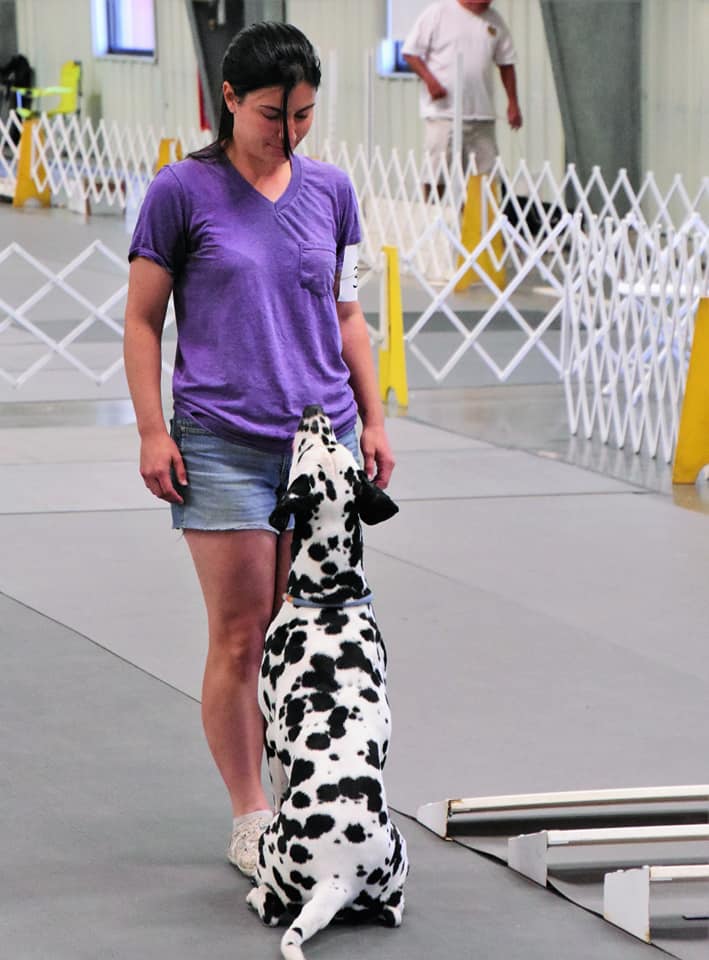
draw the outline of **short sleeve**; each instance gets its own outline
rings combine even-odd
[[[346,179],[340,191],[340,206],[339,229],[337,239],[337,270],[341,271],[345,248],[359,243],[361,239],[361,232],[359,219],[358,202],[352,182]]]
[[[437,18],[438,10],[436,5],[431,5],[422,11],[407,35],[401,49],[401,53],[419,57],[424,60],[428,58],[433,34]]]
[[[510,31],[506,24],[502,22],[499,29],[499,34],[493,57],[495,64],[501,66],[514,64],[517,59],[516,52]]]
[[[137,257],[149,258],[174,276],[180,272],[184,264],[187,245],[186,211],[183,190],[177,178],[169,167],[164,167],[157,174],[149,186],[140,209],[130,245],[128,257],[130,262]]]

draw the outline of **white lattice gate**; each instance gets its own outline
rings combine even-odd
[[[565,286],[562,362],[570,430],[622,448],[629,444],[633,451],[673,460],[698,302],[709,290],[709,232],[698,218],[679,231],[643,227],[630,216],[619,223],[590,221],[581,229],[580,219],[576,221]]]

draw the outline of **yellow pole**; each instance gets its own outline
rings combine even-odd
[[[461,242],[467,251],[473,251],[495,218],[495,206],[488,201],[486,215],[487,227],[484,228],[483,213],[484,196],[483,191],[483,175],[477,174],[468,178],[466,196],[461,225]],[[455,292],[461,292],[470,286],[481,282],[480,274],[483,273],[490,277],[500,290],[506,285],[506,272],[504,266],[496,266],[488,250],[483,250],[469,270],[461,278],[455,286]],[[492,249],[496,260],[499,264],[504,253],[503,236],[499,231],[492,239]],[[465,258],[459,254],[457,267],[460,267]],[[493,190],[497,201],[497,184],[493,183]]]
[[[386,312],[387,316],[385,345],[379,349],[378,358],[380,397],[386,403],[390,389],[394,392],[398,405],[404,408],[408,406],[408,392],[406,371],[403,324],[403,317],[398,252],[397,248],[392,246],[382,247],[386,260]]]
[[[709,463],[709,298],[701,298],[696,317],[685,392],[680,419],[678,438],[673,467],[672,484],[694,484],[701,469]]]
[[[13,207],[21,207],[28,199],[35,199],[44,207],[49,207],[51,202],[51,194],[48,182],[43,190],[37,190],[32,174],[33,131],[37,123],[37,119],[28,119],[23,122],[19,146],[17,176],[16,185],[13,200]],[[38,173],[41,178],[46,180],[46,168],[40,163]]]
[[[161,138],[159,145],[158,157],[154,172],[156,173],[164,166],[176,160],[183,160],[183,154],[181,141],[176,138]]]

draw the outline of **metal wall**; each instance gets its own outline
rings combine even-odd
[[[643,168],[652,170],[663,187],[670,187],[674,174],[681,173],[688,191],[693,194],[699,187],[701,178],[709,175],[709,74],[706,68],[706,60],[709,47],[709,4],[704,0],[644,0],[643,46],[644,54],[642,68],[643,91],[642,142]]]
[[[605,180],[612,183],[618,170],[623,169],[636,190],[641,178],[640,137],[641,113],[642,0],[588,0],[583,4],[561,0],[542,0],[542,11],[564,126],[567,163],[574,163],[582,181],[587,182],[597,166],[603,172]],[[589,44],[588,37],[594,37],[594,45]],[[602,205],[602,198],[598,195],[596,202]]]

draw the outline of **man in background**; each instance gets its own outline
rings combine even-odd
[[[498,67],[507,98],[507,118],[511,128],[517,131],[522,125],[522,116],[518,99],[515,66],[516,55],[509,29],[500,15],[491,8],[492,0],[438,0],[421,13],[404,42],[402,53],[409,66],[423,80],[420,107],[425,126],[425,149],[437,161],[442,153],[451,161],[454,108],[454,93],[458,56],[462,53],[462,163],[465,171],[470,153],[474,152],[478,173],[490,173],[498,152],[495,134],[494,75],[493,64]],[[430,192],[430,186],[426,184],[426,198]]]

